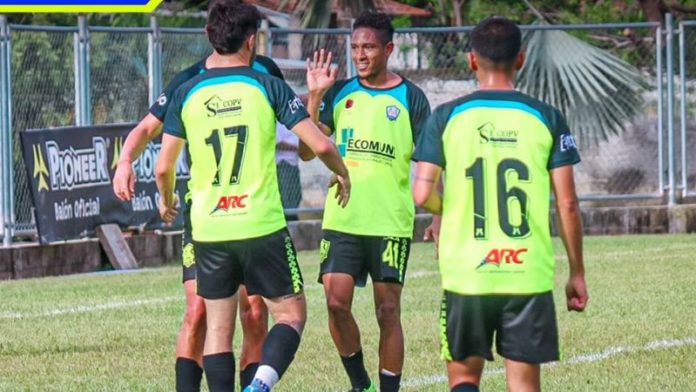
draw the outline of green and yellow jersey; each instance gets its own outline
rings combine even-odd
[[[207,69],[205,65],[208,55],[191,66],[177,73],[174,77],[168,84],[154,103],[153,103],[148,111],[160,121],[164,122],[166,114],[170,104],[171,98],[177,89],[183,84],[198,75],[206,72]],[[271,58],[260,55],[256,55],[252,64],[252,68],[260,72],[274,76],[284,80],[282,73],[277,65]],[[186,203],[191,202],[191,195],[188,191],[185,196]],[[186,158],[190,161],[190,156]]]
[[[277,182],[275,159],[275,143],[276,119],[290,129],[309,116],[302,103],[285,82],[247,67],[210,69],[185,83],[176,90],[166,116],[163,132],[187,140],[191,162],[191,179],[189,185],[192,198],[191,216],[194,240],[202,242],[217,242],[253,238],[273,233],[286,225]]]
[[[580,161],[575,141],[561,112],[518,91],[489,91],[476,92],[438,107],[428,121],[414,153],[414,160],[429,162],[444,168],[446,176],[439,253],[439,261],[444,290],[466,295],[507,294],[529,294],[552,290],[554,262],[549,220],[550,198],[550,170]]]
[[[430,107],[422,90],[404,78],[399,85],[385,89],[377,89],[363,86],[357,78],[337,82],[327,93],[322,103],[320,120],[334,132],[337,147],[349,170],[352,184],[351,199],[346,208],[341,208],[331,196],[327,197],[322,228],[350,234],[376,236],[412,237],[414,214],[414,208],[410,186],[410,159],[421,128],[430,113]]]

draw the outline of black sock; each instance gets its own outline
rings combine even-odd
[[[203,356],[203,362],[206,378],[210,392],[230,391],[234,390],[235,368],[235,359],[232,352],[225,352],[216,354]]]
[[[189,358],[177,357],[175,367],[176,391],[179,392],[196,392],[200,391],[200,387],[203,371],[203,369],[199,366],[197,362]]]
[[[371,383],[363,362],[363,354],[361,350],[347,357],[340,356],[343,364],[344,368],[350,379],[352,388],[361,390],[369,387]]]
[[[389,375],[385,374],[380,371],[379,375],[380,383],[380,392],[399,392],[400,386],[401,374],[395,375]]]
[[[256,361],[255,363],[251,363],[247,365],[244,369],[240,371],[240,385],[242,390],[252,382],[259,365]]]
[[[472,383],[462,383],[455,386],[451,389],[451,392],[479,392],[479,389],[477,385]]]
[[[269,366],[275,370],[280,379],[293,360],[299,346],[300,340],[300,336],[296,330],[288,325],[284,324],[275,324],[269,331],[264,343],[262,351],[263,358],[260,364]]]

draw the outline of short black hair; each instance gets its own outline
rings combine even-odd
[[[388,15],[380,12],[367,10],[360,14],[353,24],[353,30],[360,28],[370,28],[376,30],[381,41],[385,44],[393,40],[394,28]]]
[[[514,63],[521,49],[521,32],[518,26],[513,22],[505,17],[493,16],[481,21],[474,29],[471,34],[471,48],[480,56],[490,61],[496,66],[510,66]]]
[[[207,30],[208,38],[211,44],[216,51],[221,54],[229,54],[236,53],[241,47],[243,43],[251,34],[255,34],[259,27],[262,16],[255,6],[243,3],[238,0],[213,0],[209,5],[207,23]]]

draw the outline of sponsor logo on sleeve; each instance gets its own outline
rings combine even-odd
[[[560,137],[560,148],[561,152],[564,152],[572,150],[577,150],[577,146],[576,141],[573,135],[571,134],[561,134]]]
[[[294,114],[301,109],[304,105],[299,97],[295,96],[292,100],[288,101],[288,105],[291,113]]]

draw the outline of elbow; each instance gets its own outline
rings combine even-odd
[[[578,215],[580,212],[579,207],[579,203],[577,197],[573,196],[574,197],[569,197],[556,201],[556,208],[558,213],[562,215],[569,215],[567,214]]]
[[[169,170],[169,168],[161,163],[156,164],[155,172],[155,176],[158,181],[163,179],[167,177]]]
[[[335,151],[335,147],[333,143],[330,139],[326,138],[324,138],[324,140],[317,145],[314,150],[314,154],[318,156],[325,156],[330,154]]]
[[[413,199],[414,197],[414,202],[416,206],[421,208],[425,206],[429,197],[429,193],[416,187],[414,190]]]

